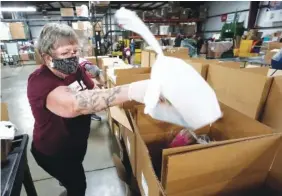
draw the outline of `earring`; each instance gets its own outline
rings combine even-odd
[[[52,60],[50,63],[50,67],[53,68],[54,68],[54,64]]]

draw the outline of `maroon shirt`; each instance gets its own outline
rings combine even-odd
[[[53,155],[63,153],[69,153],[78,148],[85,148],[87,145],[87,140],[89,135],[91,119],[89,115],[83,115],[73,118],[63,118],[53,113],[46,108],[46,100],[49,93],[56,88],[60,86],[68,86],[77,80],[84,84],[88,89],[92,89],[94,85],[93,81],[87,76],[84,67],[79,68],[76,74],[71,75],[64,79],[61,79],[53,74],[47,67],[43,65],[29,76],[27,90],[27,94],[33,115],[35,119],[33,138],[34,147],[40,152],[47,155]]]

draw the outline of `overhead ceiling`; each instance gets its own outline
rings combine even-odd
[[[35,6],[39,12],[43,10],[52,11],[59,11],[61,7],[62,8],[67,8],[71,7],[80,6],[84,4],[87,5],[89,4],[89,1],[36,1],[1,1],[2,7],[11,7],[31,6]],[[113,9],[118,9],[121,7],[125,7],[132,10],[151,10],[166,6],[168,5],[168,1],[111,1],[109,5]],[[190,8],[194,8],[198,7],[204,3],[206,3],[203,1],[181,1],[179,3],[181,7]],[[97,14],[101,13],[105,13],[105,12],[108,8],[108,6],[102,7],[98,7],[97,5],[96,10]]]

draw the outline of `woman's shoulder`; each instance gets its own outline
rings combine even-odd
[[[28,90],[28,94],[32,92],[37,92],[36,94],[40,92],[49,91],[49,89],[52,89],[59,85],[57,81],[57,80],[52,73],[48,68],[44,66],[40,66],[40,67],[36,69],[33,73],[31,73],[28,79],[27,90]]]

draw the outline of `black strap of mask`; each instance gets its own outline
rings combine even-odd
[[[84,86],[81,84],[82,76],[82,71],[80,67],[79,66],[76,74],[77,78],[76,77],[77,81],[81,87],[81,90],[80,91],[86,90],[82,87]]]

